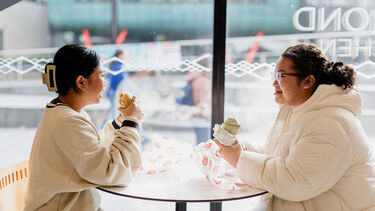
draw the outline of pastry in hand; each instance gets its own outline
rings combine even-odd
[[[120,92],[119,95],[119,104],[121,108],[125,108],[130,105],[130,104],[134,102],[135,98],[129,94],[127,93]]]
[[[227,131],[234,135],[237,135],[240,128],[240,126],[235,118],[227,118],[223,124],[223,128]]]
[[[216,124],[215,124],[213,137],[214,136],[215,138],[217,140],[221,143],[226,146],[230,146],[234,144],[237,139],[237,135],[240,128],[240,125],[235,118],[227,118],[224,123],[220,125]]]

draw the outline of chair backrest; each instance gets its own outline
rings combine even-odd
[[[29,175],[28,166],[28,161],[22,162],[0,170],[0,211],[19,211],[23,210],[24,206],[24,199],[27,187],[28,179]]]

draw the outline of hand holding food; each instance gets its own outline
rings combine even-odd
[[[132,102],[133,104],[135,100],[135,97],[130,95],[131,94],[120,92],[119,95],[119,103],[121,108],[125,108],[129,106]]]
[[[142,122],[142,120],[144,116],[144,114],[138,104],[137,105],[136,97],[131,95],[127,93],[122,93],[122,91],[119,95],[119,102],[120,106],[118,109],[122,115],[122,116],[127,117],[132,117],[137,119]]]
[[[226,146],[230,146],[234,144],[235,143],[237,138],[236,136],[240,128],[240,126],[235,118],[227,118],[223,124],[221,125],[216,124],[213,130],[214,130],[214,134],[213,135],[217,141],[218,140],[221,143]]]

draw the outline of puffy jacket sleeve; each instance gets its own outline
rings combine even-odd
[[[101,136],[98,133],[91,123],[85,119],[78,116],[71,116],[64,119],[61,124],[61,137],[56,143],[70,161],[79,175],[86,180],[92,183],[100,185],[127,185],[132,179],[136,171],[140,168],[141,164],[140,140],[138,132],[135,128],[129,127],[123,127],[117,130],[113,128],[101,131]],[[99,137],[113,137],[113,141],[106,147]],[[110,127],[108,124],[106,127]]]
[[[288,157],[273,156],[249,151],[244,151],[241,155],[237,165],[237,172],[242,181],[248,185],[266,190],[280,198],[290,201],[303,201],[312,198],[329,189],[335,184],[348,168],[350,164],[351,148],[350,137],[341,124],[336,120],[329,118],[318,118],[318,120],[310,123],[304,128],[296,144],[290,146]]]
[[[250,151],[259,153],[263,153],[264,151],[262,147],[256,144],[251,143],[246,141],[241,141],[240,144],[241,145],[243,150],[246,151]]]

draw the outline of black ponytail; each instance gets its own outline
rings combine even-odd
[[[60,48],[55,55],[53,64],[56,66],[56,79],[57,89],[56,93],[62,95],[66,95],[72,87],[75,92],[80,93],[76,85],[76,78],[81,75],[86,78],[90,78],[89,77],[99,65],[100,59],[96,52],[90,49],[78,44],[74,44],[72,45],[66,45]]]

